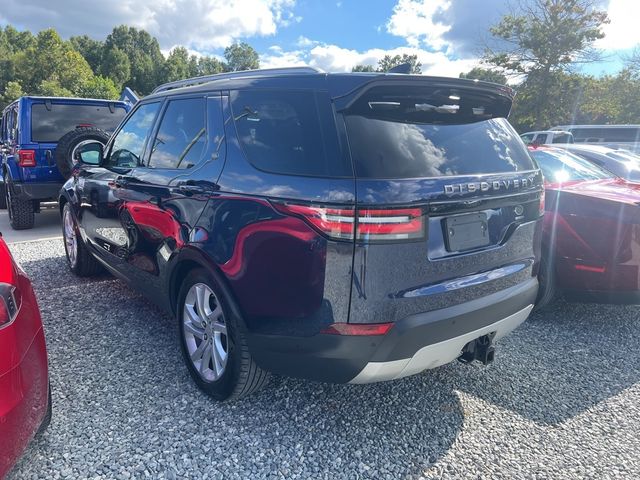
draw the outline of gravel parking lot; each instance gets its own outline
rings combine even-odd
[[[181,358],[174,322],[109,275],[93,280],[78,280],[66,270],[61,239],[11,245],[14,254],[35,283],[46,328],[54,403],[54,420],[44,437],[31,446],[10,479],[61,478],[430,478],[639,478],[640,474],[640,308],[558,304],[553,310],[535,316],[499,345],[495,362],[489,367],[454,364],[396,382],[362,386],[329,385],[279,378],[267,389],[243,401],[219,405],[201,394],[190,380]]]

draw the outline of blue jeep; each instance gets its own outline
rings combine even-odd
[[[106,144],[108,136],[120,122],[130,108],[126,102],[92,99],[41,97],[24,96],[7,106],[2,113],[0,136],[1,147],[0,186],[0,208],[7,208],[11,225],[15,230],[33,228],[35,213],[39,212],[40,202],[56,200],[61,186],[70,175],[77,148],[88,141],[99,141]]]

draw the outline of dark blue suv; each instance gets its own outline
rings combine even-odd
[[[41,201],[56,201],[61,186],[69,175],[73,161],[72,154],[80,141],[92,140],[106,142],[109,133],[118,125],[129,109],[128,103],[107,100],[42,97],[21,97],[3,110],[0,132],[1,149],[0,188],[0,208],[7,208],[11,226],[15,229],[33,228],[34,213],[39,211]]]
[[[495,342],[525,321],[536,299],[540,220],[543,210],[542,176],[507,119],[513,95],[508,87],[466,80],[395,74],[326,74],[307,67],[222,74],[164,85],[138,103],[106,145],[85,143],[71,179],[63,186],[59,201],[69,268],[78,275],[91,275],[105,267],[176,317],[186,367],[200,388],[217,399],[238,398],[265,384],[269,372],[321,381],[362,383],[395,379],[451,362],[493,361]]]

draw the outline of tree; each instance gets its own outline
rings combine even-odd
[[[106,77],[112,80],[114,84],[117,88],[121,88],[131,77],[131,67],[129,58],[126,53],[117,47],[113,46],[106,51],[102,58],[101,63],[97,72]]]
[[[225,72],[226,68],[225,64],[216,58],[214,57],[201,57],[198,61],[198,75],[210,75]]]
[[[104,42],[92,39],[87,35],[80,36],[74,36],[69,39],[70,45],[83,56],[94,72],[98,72],[102,61],[104,46]]]
[[[525,4],[521,3],[519,10],[503,17],[501,21],[490,29],[491,33],[497,41],[496,46],[487,48],[484,57],[486,63],[500,68],[507,74],[525,77],[527,86],[536,100],[533,106],[532,127],[537,128],[545,127],[556,101],[556,92],[551,90],[551,85],[556,84],[562,73],[569,72],[571,66],[578,62],[588,62],[597,58],[593,49],[594,41],[604,37],[601,27],[609,21],[606,12],[597,10],[595,0],[531,0]]]
[[[165,62],[163,69],[162,82],[168,82],[193,77],[192,70],[193,65],[190,62],[190,57],[186,48],[182,47],[175,47],[169,54]]]
[[[80,97],[107,99],[118,99],[120,94],[119,90],[110,78],[99,76],[95,76],[86,84],[85,84],[80,92]]]
[[[374,72],[375,70],[373,66],[371,65],[357,65],[352,68],[352,72]]]
[[[259,56],[255,49],[246,43],[242,42],[243,43],[236,43],[226,48],[225,47],[224,56],[227,62],[227,71],[233,71],[250,70],[259,68]]]
[[[394,55],[396,56],[385,55],[378,63],[378,67],[377,71],[382,72],[387,72],[391,69],[399,65],[409,63],[411,67],[410,73],[415,74],[420,74],[422,64],[418,60],[417,55],[403,54],[401,55]]]
[[[0,111],[6,106],[24,94],[21,85],[17,82],[13,81],[9,81],[5,87],[3,91],[2,95],[0,95]]]
[[[473,67],[469,72],[465,73],[460,73],[459,78],[480,80],[490,82],[496,83],[504,85],[507,83],[507,77],[503,74],[495,70],[478,67]]]

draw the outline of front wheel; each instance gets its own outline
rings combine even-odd
[[[191,272],[185,280],[180,291],[178,301],[178,324],[183,356],[190,374],[200,389],[217,400],[221,401],[241,398],[263,387],[268,382],[269,374],[256,365],[249,351],[244,334],[238,326],[238,322],[230,308],[230,300],[214,279],[207,271],[199,269]]]
[[[62,221],[62,231],[67,263],[72,273],[78,276],[85,277],[93,276],[97,274],[101,271],[101,266],[95,258],[88,250],[81,237],[70,207],[69,203],[66,203],[63,208]]]

